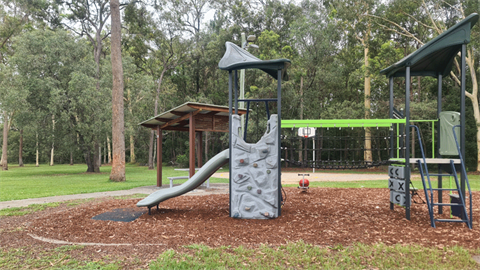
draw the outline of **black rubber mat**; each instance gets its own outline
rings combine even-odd
[[[148,211],[144,210],[140,210],[136,208],[118,208],[120,209],[115,209],[112,211],[103,213],[93,217],[92,219],[96,220],[113,221],[130,222],[135,220],[142,215]]]

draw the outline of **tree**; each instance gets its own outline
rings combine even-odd
[[[107,120],[110,115],[107,108],[110,104],[105,89],[101,88],[99,92],[96,88],[95,63],[85,39],[76,39],[65,31],[38,30],[24,34],[16,40],[16,53],[12,59],[20,78],[20,84],[19,89],[23,89],[28,92],[27,103],[36,114],[41,116],[44,125],[51,124],[52,116],[55,115],[55,138],[71,138],[73,134],[78,140],[66,140],[73,149],[77,143],[81,149],[88,167],[86,172],[94,172],[94,167],[91,159],[95,140],[99,134],[105,134]]]
[[[375,2],[370,0],[346,0],[344,1],[333,1],[333,12],[336,13],[341,20],[340,24],[345,34],[345,38],[349,38],[352,34],[354,38],[359,41],[363,49],[363,57],[364,63],[363,67],[364,71],[364,102],[365,108],[364,119],[370,119],[371,115],[371,83],[369,57],[370,59],[370,42],[372,38],[372,19],[369,15],[375,10]],[[371,136],[372,136],[370,128],[365,128],[365,145],[364,160],[367,162],[372,162],[372,145]]]
[[[118,182],[125,181],[125,138],[123,92],[124,89],[122,60],[121,49],[121,28],[120,5],[119,0],[111,0],[110,3],[111,13],[111,26],[112,30],[111,45],[112,77],[113,77],[112,94],[112,170],[110,176],[110,180]]]
[[[68,14],[59,16],[62,17],[66,17],[68,21],[64,22],[60,21],[64,27],[75,33],[81,37],[86,36],[92,45],[94,58],[96,64],[95,71],[95,76],[97,81],[96,86],[97,90],[100,91],[101,75],[101,57],[103,52],[104,40],[110,35],[110,31],[104,31],[111,14],[109,0],[96,0],[92,1],[84,0],[76,1],[71,1],[59,1],[59,4],[63,4],[67,9]],[[93,155],[86,159],[93,164],[93,172],[100,172],[99,168],[101,163],[99,154],[100,140],[100,134],[97,134],[94,139]]]
[[[156,91],[154,109],[154,115],[156,116],[160,110],[164,109],[160,104],[160,95],[162,91],[162,84],[166,75],[184,62],[186,57],[188,44],[181,37],[181,27],[175,21],[159,19],[155,20],[153,14],[149,13],[145,7],[141,6],[138,8],[134,5],[130,5],[126,8],[125,15],[125,19],[128,25],[129,31],[131,38],[126,41],[126,48],[135,59],[137,67],[142,71],[147,73],[155,80],[156,86]],[[154,169],[153,159],[154,131],[150,131],[150,137],[148,163],[149,169]],[[167,11],[166,14],[171,14]],[[170,15],[165,18],[170,18]]]

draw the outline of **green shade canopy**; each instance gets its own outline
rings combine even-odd
[[[277,71],[282,69],[282,80],[288,80],[288,76],[286,70],[292,61],[286,59],[262,60],[256,57],[245,50],[230,42],[226,42],[226,51],[219,63],[219,68],[223,70],[228,70],[228,71],[244,69],[259,69],[267,73],[273,77],[273,78],[277,79]]]
[[[380,71],[380,74],[384,74],[388,77],[405,77],[405,73],[406,67],[410,67],[411,76],[432,76],[436,77],[439,75],[446,76],[451,70],[454,58],[461,49],[462,44],[466,44],[470,42],[470,34],[471,28],[475,25],[479,18],[478,13],[474,13],[430,41],[414,52],[387,68]]]

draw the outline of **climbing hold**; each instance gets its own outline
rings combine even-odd
[[[266,149],[262,150],[262,153],[268,153],[268,151],[269,150]]]
[[[261,189],[258,189],[257,192],[257,194],[261,194],[262,193]]]
[[[267,174],[270,174],[271,172],[271,170],[267,170]]]
[[[241,215],[237,212],[235,213],[234,213],[233,217],[235,218],[239,218],[240,216]]]
[[[244,159],[240,159],[240,163],[244,164],[242,163],[244,163]]]
[[[243,174],[238,174],[238,176],[240,179],[244,177]]]
[[[251,186],[247,186],[247,189],[250,190],[253,188]]]
[[[248,211],[252,208],[250,207],[245,207],[245,210]]]
[[[267,211],[266,213],[265,211],[264,216],[269,217],[269,213]]]
[[[253,167],[256,168],[258,167],[258,164],[257,163],[253,163]]]

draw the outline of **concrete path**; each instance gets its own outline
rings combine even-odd
[[[146,186],[144,187],[139,187],[128,190],[111,191],[103,192],[56,196],[51,197],[47,197],[27,199],[22,200],[2,201],[0,203],[0,210],[2,209],[16,207],[25,207],[34,204],[40,204],[56,202],[62,202],[66,201],[83,199],[96,198],[111,197],[120,196],[124,196],[136,194],[143,194],[148,195],[160,189],[155,186]],[[214,194],[228,194],[228,184],[216,183],[210,183],[210,188],[200,187],[184,195],[191,196],[196,196]],[[169,188],[167,185],[161,188]]]

